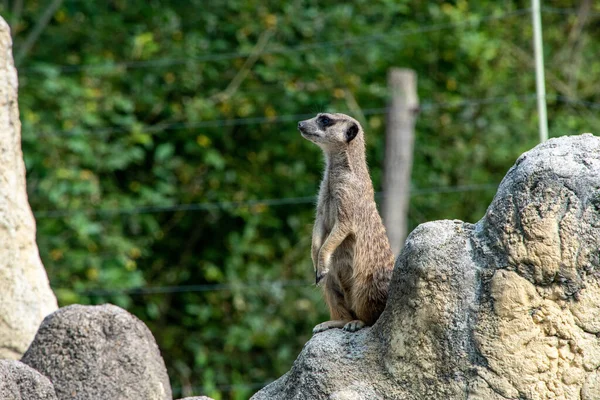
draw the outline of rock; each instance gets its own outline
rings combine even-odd
[[[0,360],[0,399],[5,400],[56,400],[57,398],[51,382],[44,376],[35,370],[24,364],[18,361],[8,360]]]
[[[164,363],[154,338],[149,330],[142,321],[120,308],[112,305],[92,306],[74,305],[60,309],[44,319],[34,340],[23,357],[22,361],[48,377],[53,383],[59,399],[87,400],[116,399],[172,400],[171,387]]]
[[[12,57],[12,42],[8,25],[0,17],[0,53],[4,55],[0,60],[0,256],[0,358],[19,359],[31,342],[43,318],[57,308],[56,300],[49,286],[48,279],[40,258],[35,240],[36,230],[35,221],[28,203],[25,181],[25,169],[21,147],[21,127],[17,99],[18,80]]]
[[[410,234],[396,264],[386,309],[375,326],[351,334],[338,329],[318,333],[307,343],[289,372],[254,395],[253,399],[512,399],[600,399],[600,138],[586,135],[553,139],[522,155],[508,172],[484,218],[474,225],[458,221],[437,221],[420,225]]]

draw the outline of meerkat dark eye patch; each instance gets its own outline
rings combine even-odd
[[[354,123],[352,123],[348,128],[345,133],[346,138],[346,142],[348,143],[354,139],[357,135],[359,130],[358,126]]]
[[[335,124],[335,121],[328,117],[324,115],[321,115],[317,120],[318,123],[323,127],[327,127],[332,125]]]

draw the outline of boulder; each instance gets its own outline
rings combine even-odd
[[[57,309],[57,302],[50,288],[47,276],[39,256],[37,245],[35,241],[36,226],[27,198],[25,179],[25,169],[21,147],[21,127],[17,99],[18,80],[12,57],[12,42],[8,25],[0,17],[0,53],[4,55],[0,60],[0,358],[17,359],[24,353],[34,336],[39,325],[45,316]]]
[[[600,399],[600,138],[587,134],[549,140],[521,156],[506,175],[484,217],[476,225],[457,221],[438,221],[421,224],[409,236],[396,264],[385,311],[373,327],[350,333],[335,329],[317,334],[307,343],[289,372],[253,396],[254,400],[271,399],[481,399],[495,400],[518,399]]]
[[[0,360],[0,399],[5,400],[56,400],[57,398],[51,382],[44,376],[35,370],[24,364],[18,361],[10,360]]]
[[[74,305],[62,308],[44,319],[34,340],[22,359],[23,362],[39,371],[52,381],[59,399],[85,400],[117,399],[172,400],[170,384],[163,359],[153,336],[143,322],[123,309],[113,305],[91,306]]]

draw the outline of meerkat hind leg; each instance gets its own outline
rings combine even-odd
[[[351,321],[346,323],[343,328],[346,331],[351,332],[355,332],[361,329],[366,326],[365,322],[361,320],[353,320]]]
[[[348,322],[353,320],[353,317],[345,305],[344,299],[341,293],[337,283],[334,278],[330,276],[325,277],[324,291],[325,299],[330,311],[330,321],[326,321],[314,327],[313,332],[315,334],[333,328],[343,328]]]
[[[348,321],[342,320],[329,320],[331,321],[326,321],[317,325],[313,328],[313,334],[319,333],[324,331],[327,330],[335,328],[342,328],[346,325]]]

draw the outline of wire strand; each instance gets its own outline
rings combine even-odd
[[[131,288],[113,289],[104,289],[106,288],[93,289],[73,290],[82,296],[95,296],[100,297],[104,296],[125,295],[140,295],[163,294],[186,293],[221,291],[228,291],[238,289],[248,289],[282,287],[296,287],[315,286],[308,282],[301,280],[281,280],[277,281],[269,281],[249,283],[228,283],[210,284],[188,285],[164,286],[151,286]],[[72,290],[74,289],[56,288],[52,290]]]
[[[541,12],[544,13],[552,14],[567,15],[572,15],[577,14],[580,12],[578,9],[570,8],[563,8],[546,6],[542,6],[541,8]],[[600,16],[600,12],[591,11],[586,13],[589,16],[596,16],[594,17]]]
[[[256,117],[210,120],[193,122],[187,122],[165,123],[144,127],[142,130],[148,133],[155,133],[165,131],[195,128],[218,127],[264,124],[275,124],[300,120],[300,119],[313,117],[315,114],[285,114],[280,116],[270,117]],[[420,110],[423,112],[429,112],[440,109],[446,109],[491,104],[509,103],[516,100],[521,100],[525,101],[538,98],[536,94],[524,94],[475,99],[466,99],[448,102],[427,102],[421,105]],[[119,133],[126,133],[131,132],[134,128],[113,127],[82,131],[75,130],[67,131],[62,131],[42,132],[37,135],[42,136],[55,136],[104,135]],[[600,103],[569,98],[564,96],[548,94],[545,97],[550,100],[555,99],[563,103],[580,105],[595,108],[600,108]],[[387,108],[370,108],[362,110],[364,115],[382,115],[387,113]]]
[[[588,108],[599,109],[600,109],[600,102],[595,102],[576,99],[572,99],[565,96],[563,96],[557,95],[559,96],[554,96],[555,99],[560,102],[568,104],[583,106]]]
[[[294,121],[307,118],[314,117],[314,114],[287,114],[271,117],[256,117],[210,120],[191,122],[186,122],[164,123],[146,127],[142,129],[148,133],[155,133],[165,131],[197,128],[234,126],[264,124],[275,124]],[[524,94],[522,95],[514,95],[476,99],[462,99],[457,101],[445,102],[426,102],[420,106],[420,110],[424,112],[430,112],[435,110],[462,107],[492,104],[508,103],[517,100],[528,100],[536,98],[536,94]],[[112,127],[83,131],[77,130],[45,132],[38,133],[39,136],[69,136],[92,135],[107,135],[117,133],[126,133],[131,132],[135,128]],[[381,115],[387,113],[387,108],[368,108],[361,111],[365,115]]]
[[[278,54],[288,54],[317,49],[345,46],[352,46],[406,36],[480,24],[526,14],[530,12],[530,8],[525,8],[496,15],[492,15],[479,18],[472,18],[462,22],[436,24],[424,27],[406,29],[392,34],[386,35],[379,34],[373,35],[357,36],[345,39],[302,44],[290,47],[274,48],[268,48],[258,53],[259,55]],[[196,57],[176,58],[168,58],[138,61],[125,61],[113,63],[74,65],[54,65],[44,64],[44,66],[58,69],[61,73],[72,73],[82,71],[96,71],[122,69],[133,69],[163,67],[184,64],[190,62],[198,63],[220,61],[249,57],[252,53],[250,50],[241,52],[214,53]],[[38,66],[20,69],[25,72],[39,72]]]
[[[272,117],[254,117],[229,119],[211,120],[192,122],[165,123],[147,127],[143,130],[150,133],[191,128],[222,127],[261,124],[273,124],[294,121],[314,116],[314,114],[288,114]],[[99,135],[103,135],[117,133],[124,133],[131,132],[132,128],[113,127],[103,129],[83,131],[59,131],[40,133],[39,136],[64,135],[82,135],[86,134]],[[372,115],[385,113],[385,109],[382,108],[364,109],[365,115]]]
[[[229,201],[221,202],[179,204],[160,206],[148,206],[127,208],[97,209],[92,208],[69,210],[47,210],[34,212],[36,219],[53,218],[61,218],[76,215],[124,215],[160,213],[168,212],[191,211],[201,211],[260,206],[277,206],[314,203],[316,200],[316,196],[304,196],[300,197],[278,198],[257,200],[253,200],[233,202]],[[470,184],[466,185],[411,189],[410,197],[427,194],[444,193],[455,193],[475,191],[483,191],[497,188],[497,184]],[[378,192],[375,197],[383,197],[382,193]]]

